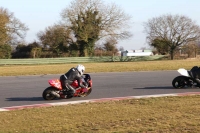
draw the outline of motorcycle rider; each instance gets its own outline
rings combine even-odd
[[[199,80],[200,76],[200,67],[196,66],[195,66],[190,70],[192,74],[192,76],[196,82],[197,83],[197,87],[200,87],[200,78]]]
[[[72,67],[69,71],[64,74],[60,76],[61,86],[62,84],[63,89],[66,89],[70,91],[71,92],[71,96],[69,97],[72,97],[76,91],[71,85],[72,82],[76,80],[78,81],[78,83],[79,87],[84,88],[85,88],[87,87],[83,85],[81,81],[82,80],[82,76],[85,70],[85,67],[82,65],[80,64],[75,67]]]

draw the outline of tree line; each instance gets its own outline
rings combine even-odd
[[[37,33],[38,42],[35,41],[27,44],[27,43],[23,41],[28,30],[29,30],[27,26],[15,17],[13,13],[6,8],[0,7],[0,58],[37,58],[60,57],[68,57],[77,56],[81,57],[88,56],[100,56],[115,55],[119,50],[123,50],[123,47],[117,49],[118,40],[127,39],[133,36],[130,31],[131,23],[131,15],[127,14],[114,3],[105,5],[101,0],[72,0],[70,4],[61,12],[61,20],[57,23],[51,26],[46,27],[44,30]],[[177,15],[165,14],[158,17],[153,18],[144,23],[144,27],[148,44],[153,49],[159,54],[169,54],[172,60],[176,52],[176,51],[181,49],[183,51],[193,45],[198,48],[200,33],[200,27],[188,17],[183,15]]]

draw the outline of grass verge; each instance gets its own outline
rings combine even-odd
[[[86,73],[105,72],[119,72],[138,71],[147,71],[166,70],[176,70],[179,68],[191,69],[194,65],[200,66],[200,64],[199,60],[169,60],[165,61],[148,61],[128,62],[121,62],[101,63],[82,63],[86,68]],[[69,69],[77,65],[77,63],[72,63],[74,64],[69,63],[71,64],[66,64],[46,65],[10,65],[0,66],[0,76],[7,76],[26,75],[31,75],[50,74],[60,74],[64,73]]]
[[[186,96],[184,97],[168,97],[128,100],[114,101],[99,103],[85,103],[77,105],[69,105],[65,106],[49,107],[29,109],[18,110],[9,112],[1,112],[0,115],[1,121],[0,128],[0,132],[5,133],[12,133],[16,132],[25,133],[69,133],[91,133],[95,132],[102,133],[190,133],[200,133],[200,117],[199,113],[200,107],[200,96]]]

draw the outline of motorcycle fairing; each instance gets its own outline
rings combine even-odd
[[[181,68],[177,70],[181,75],[188,77],[190,77],[190,75],[189,75],[187,70],[183,68]]]
[[[74,95],[75,98],[77,96],[81,93],[89,92],[88,91],[91,87],[87,88],[83,88],[77,89]]]
[[[62,90],[62,86],[60,80],[58,79],[52,79],[48,81],[50,85],[60,90]]]
[[[76,88],[80,85],[78,85],[78,81],[76,79],[71,85],[72,87]]]
[[[91,80],[87,81],[89,82],[89,86],[92,87],[92,81]]]

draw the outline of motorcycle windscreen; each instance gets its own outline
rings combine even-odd
[[[188,77],[190,77],[187,70],[183,68],[181,68],[177,70],[181,75]]]

